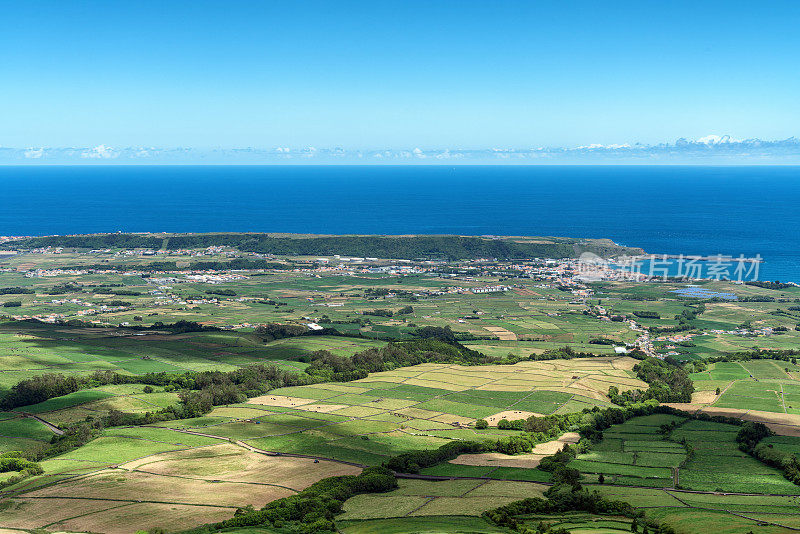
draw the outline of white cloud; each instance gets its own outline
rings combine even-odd
[[[723,144],[736,143],[740,143],[744,140],[740,139],[734,139],[727,135],[722,136],[712,134],[700,138],[695,142],[710,145]]]
[[[630,144],[604,144],[592,143],[594,144],[585,145],[576,147],[577,150],[598,150],[596,149],[605,150],[612,150],[619,149],[630,148]]]
[[[110,147],[102,144],[90,149],[85,151],[81,153],[81,158],[94,159],[111,159],[116,158],[118,154],[113,147]]]
[[[760,162],[771,161],[791,163],[800,162],[800,139],[793,137],[779,140],[747,139],[734,139],[726,135],[708,135],[697,139],[681,138],[671,143],[649,144],[634,143],[616,144],[595,143],[569,147],[550,147],[516,148],[500,146],[481,148],[396,149],[355,150],[338,147],[319,147],[292,148],[281,146],[261,149],[252,147],[203,149],[143,146],[113,147],[103,144],[93,147],[0,147],[0,162],[62,163],[97,160],[104,163],[149,162],[221,162],[225,163],[314,162],[371,161],[390,163],[444,163],[451,161],[483,163],[538,162],[556,163],[578,161],[609,162]]]
[[[440,153],[435,155],[436,160],[437,159],[457,159],[462,157],[463,155],[459,153],[454,153],[449,150],[450,149],[445,149],[444,151]]]

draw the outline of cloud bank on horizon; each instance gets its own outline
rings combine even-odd
[[[800,1],[780,0],[759,4],[721,0],[661,2],[576,0],[572,2],[476,2],[408,0],[397,2],[306,0],[291,2],[152,0],[121,2],[42,0],[4,3],[4,25],[0,38],[0,148],[0,164],[234,163],[699,163],[798,163],[795,136],[800,137],[800,77],[796,74]],[[705,134],[730,134],[736,139]]]
[[[103,144],[92,147],[0,147],[0,164],[268,164],[420,164],[437,165],[460,164],[744,164],[800,164],[800,138],[792,137],[782,140],[734,139],[729,136],[709,135],[693,140],[681,138],[673,143],[647,144],[592,144],[573,147],[500,148],[466,149],[456,148],[434,149],[374,149],[370,150],[313,147],[231,148],[144,147],[140,146],[116,147]]]

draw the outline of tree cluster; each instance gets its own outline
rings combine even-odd
[[[17,287],[6,287],[4,288],[0,288],[0,295],[19,294],[35,294],[35,291],[33,289]]]
[[[328,351],[317,351],[312,354],[311,361],[305,372],[319,380],[334,381],[348,381],[366,377],[368,373],[391,370],[397,368],[432,362],[439,363],[458,363],[468,365],[475,365],[491,363],[491,359],[479,352],[470,349],[455,341],[448,342],[431,338],[390,343],[382,348],[371,348],[348,357],[334,355]]]
[[[206,248],[210,246],[228,246],[241,251],[280,255],[317,256],[345,255],[350,256],[407,259],[442,259],[453,260],[483,258],[496,258],[501,260],[531,258],[562,258],[575,257],[586,250],[604,257],[639,250],[595,241],[577,241],[564,238],[550,238],[549,242],[494,239],[480,237],[439,235],[397,236],[361,236],[275,237],[268,234],[250,233],[215,234],[188,234],[170,236],[165,242],[164,237],[138,234],[105,234],[33,237],[0,244],[0,248],[29,249],[51,246],[56,247],[99,249],[116,248],[132,249],[140,248],[176,250]],[[245,267],[237,266],[226,269],[241,269]],[[241,259],[253,263],[259,260]]]
[[[780,281],[746,281],[745,285],[753,286],[767,289],[776,290],[781,290],[795,286],[793,284],[778,282]]]

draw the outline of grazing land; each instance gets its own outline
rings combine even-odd
[[[796,524],[796,518],[784,523],[785,515],[797,517],[800,488],[785,479],[780,471],[763,464],[739,449],[735,440],[739,427],[714,422],[691,420],[673,416],[659,415],[631,419],[604,432],[602,441],[590,447],[590,451],[577,457],[570,465],[580,470],[587,484],[607,497],[622,499],[636,507],[646,508],[648,516],[665,520],[670,524],[683,525],[687,532],[701,532],[702,525],[719,524],[717,532],[738,532],[745,526],[755,532],[783,532]],[[800,445],[800,437],[768,438],[792,448]],[[677,424],[667,436],[658,431],[662,424]],[[597,476],[603,473],[605,483],[596,486]],[[700,525],[689,527],[694,521],[701,521]]]

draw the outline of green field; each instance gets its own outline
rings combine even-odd
[[[315,351],[325,350],[341,356],[348,356],[374,346],[383,346],[384,342],[340,337],[322,336],[284,339],[265,344],[250,333],[223,332],[164,335],[143,335],[131,332],[123,333],[107,329],[85,329],[26,323],[0,322],[0,393],[21,380],[47,372],[84,375],[99,370],[131,375],[153,372],[180,372],[213,370],[228,371],[255,363],[269,363],[288,368],[302,370],[307,364],[297,360]]]
[[[665,521],[686,532],[700,532],[718,522],[718,532],[740,532],[744,525],[756,532],[784,532],[780,527],[758,525],[759,519],[779,514],[797,514],[800,488],[786,480],[780,472],[759,462],[738,449],[735,439],[739,427],[718,423],[690,420],[660,415],[636,418],[605,431],[601,442],[592,446],[588,453],[579,455],[570,465],[582,471],[586,483],[596,483],[590,487],[611,498],[623,500],[646,510],[648,516]],[[781,436],[767,439],[767,443],[791,451],[800,450],[800,438]],[[658,432],[659,425],[675,420],[679,424],[666,438]],[[604,473],[604,485],[596,485],[598,473]],[[689,457],[683,439],[694,452]],[[743,522],[741,515],[752,519]]]
[[[699,282],[704,289],[735,294],[740,300],[722,302],[677,296],[684,283],[565,282],[561,273],[531,274],[548,268],[541,262],[409,262],[347,263],[335,257],[275,257],[283,268],[219,271],[189,268],[194,262],[250,259],[238,250],[159,254],[117,250],[28,253],[0,258],[0,289],[19,287],[33,292],[0,294],[0,303],[18,299],[23,305],[1,309],[0,328],[0,396],[25,379],[48,373],[87,376],[99,370],[122,374],[228,372],[263,362],[304,378],[290,387],[256,390],[193,413],[199,417],[154,422],[143,426],[99,428],[99,421],[111,413],[142,414],[180,405],[185,385],[145,389],[143,383],[94,386],[0,413],[0,452],[19,451],[38,458],[58,432],[33,416],[69,431],[91,427],[95,439],[41,460],[44,472],[0,490],[0,526],[28,531],[110,532],[124,523],[131,531],[163,528],[172,532],[230,518],[239,506],[256,507],[296,493],[322,477],[354,473],[405,452],[435,448],[455,440],[494,440],[520,433],[496,428],[498,419],[581,412],[611,407],[608,391],[648,390],[633,368],[639,360],[615,353],[614,346],[637,343],[648,328],[654,352],[694,366],[696,361],[750,349],[800,349],[799,288],[769,289],[723,282]],[[800,528],[800,489],[779,472],[737,449],[737,426],[653,414],[616,425],[571,462],[586,487],[628,502],[683,534],[709,532],[771,534]],[[491,465],[445,462],[420,470],[423,476],[449,477],[445,481],[401,479],[396,491],[355,495],[335,521],[340,532],[507,532],[480,517],[484,511],[541,493],[556,478],[537,468]],[[788,358],[716,362],[690,376],[696,388],[692,408],[770,412],[791,431],[800,407],[800,368]],[[463,345],[488,357],[448,363],[393,363],[359,380],[321,382],[305,372],[319,350],[335,362],[391,342],[427,336],[424,327],[448,327]],[[611,534],[631,531],[630,519],[578,512],[521,518],[530,529],[543,522],[576,534]],[[267,323],[302,327],[284,339],[261,337],[255,327]],[[773,448],[800,455],[800,438],[782,435],[765,438]],[[217,331],[171,333],[163,324],[192,320]],[[595,357],[537,360],[543,353],[566,347]],[[229,530],[243,534],[271,534],[282,530],[257,527]],[[147,269],[149,262],[174,261],[174,270]],[[507,290],[482,294],[473,289],[503,284]],[[479,431],[474,422],[486,418],[490,426]],[[312,322],[330,330],[316,336]],[[425,356],[420,362],[449,361]],[[665,435],[660,426],[678,425]],[[0,473],[1,483],[15,474]]]
[[[691,374],[696,390],[712,392],[719,388],[721,393],[718,398],[713,398],[709,405],[718,408],[728,408],[792,414],[800,414],[800,367],[788,361],[770,360],[751,360],[738,362],[720,362],[710,364],[708,370]]]

